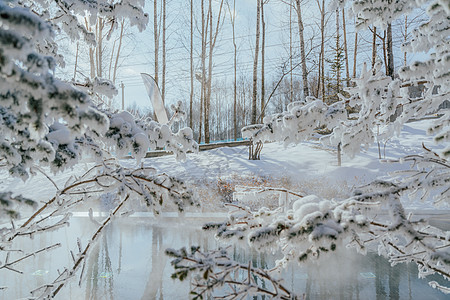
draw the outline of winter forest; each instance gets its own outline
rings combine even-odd
[[[447,299],[450,293],[450,18],[450,0],[205,0],[0,0],[0,299]]]

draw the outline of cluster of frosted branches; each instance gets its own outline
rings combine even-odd
[[[285,144],[298,143],[309,139],[316,135],[319,128],[325,127],[334,131],[330,134],[321,137],[321,142],[326,145],[336,146],[340,144],[344,153],[351,157],[358,153],[362,144],[367,148],[377,139],[386,139],[393,134],[393,128],[398,130],[402,127],[388,126],[390,117],[395,114],[398,103],[400,81],[395,81],[381,73],[381,63],[377,62],[373,70],[367,70],[365,65],[359,78],[353,80],[357,85],[346,89],[351,96],[329,106],[321,100],[308,96],[305,101],[294,102],[288,105],[287,111],[277,114],[269,115],[264,118],[264,124],[251,125],[243,128],[242,132],[243,138],[249,138],[255,141],[279,141]],[[353,120],[347,118],[346,105],[352,107],[358,107],[359,112],[357,118]],[[380,127],[384,131],[380,134]]]
[[[241,130],[243,138],[251,138],[254,142],[277,141],[282,141],[286,145],[290,143],[297,143],[309,139],[312,135],[316,133],[316,129],[321,126],[327,125],[331,128],[337,125],[340,119],[346,116],[346,111],[342,101],[329,106],[322,101],[311,96],[308,96],[305,101],[298,101],[290,103],[285,112],[266,116],[263,121],[263,124],[250,125],[245,127]]]
[[[356,85],[345,89],[351,95],[348,99],[340,96],[342,100],[329,107],[319,100],[309,97],[304,101],[291,103],[285,112],[265,117],[262,124],[252,125],[242,128],[243,138],[250,138],[254,141],[281,141],[285,143],[298,143],[311,137],[318,128],[325,125],[334,132],[320,140],[324,144],[341,147],[344,153],[351,157],[360,152],[361,146],[369,147],[375,141],[386,141],[395,133],[399,133],[404,123],[413,118],[420,118],[430,113],[435,113],[439,107],[450,95],[450,61],[448,33],[450,29],[450,9],[445,1],[432,1],[427,10],[430,19],[413,32],[413,39],[402,47],[410,53],[428,52],[430,48],[435,51],[428,60],[414,63],[399,70],[399,79],[394,80],[381,73],[381,63],[377,63],[371,71],[365,65],[359,78],[352,79]],[[341,5],[351,2],[353,11],[358,21],[358,27],[364,28],[371,24],[384,28],[395,19],[423,5],[423,1],[397,1],[393,4],[388,1],[349,1],[335,0]],[[439,117],[427,131],[435,136],[435,141],[446,146],[442,153],[443,157],[450,155],[450,111],[441,110]],[[411,98],[408,87],[421,85],[425,88],[420,98]],[[358,108],[359,112],[356,120],[348,120],[344,105]]]
[[[417,198],[423,201],[432,197],[434,206],[450,204],[450,164],[447,159],[442,158],[438,154],[423,146],[423,154],[408,155],[398,160],[386,160],[386,162],[397,163],[411,163],[411,170],[397,171],[391,174],[395,183],[399,185],[406,186],[408,189],[408,196],[410,200]]]
[[[59,243],[25,253],[17,243],[19,237],[32,237],[39,234],[45,234],[68,225],[74,208],[83,203],[89,205],[90,201],[108,200],[114,206],[108,217],[99,223],[90,214],[92,221],[98,225],[98,229],[84,246],[78,240],[78,249],[72,253],[73,265],[64,267],[54,281],[36,289],[32,294],[40,298],[54,297],[69,279],[80,273],[80,282],[83,275],[83,265],[91,247],[106,226],[117,216],[126,216],[133,212],[128,203],[140,201],[157,215],[169,205],[181,212],[188,206],[196,205],[192,198],[192,194],[181,181],[165,174],[158,174],[153,168],[147,167],[128,169],[120,165],[115,158],[131,153],[139,163],[150,147],[154,149],[158,147],[173,151],[178,159],[185,159],[187,151],[198,151],[198,146],[189,127],[172,133],[171,125],[186,117],[179,102],[172,107],[174,113],[169,124],[160,124],[150,119],[136,119],[127,112],[112,112],[93,106],[90,96],[99,94],[111,97],[118,93],[110,81],[95,77],[83,83],[59,81],[54,75],[55,66],[63,63],[54,40],[55,31],[63,30],[71,39],[78,40],[81,31],[89,45],[95,46],[94,34],[87,31],[87,24],[95,21],[97,17],[103,18],[110,27],[108,37],[122,19],[128,19],[131,25],[143,31],[149,18],[142,10],[143,0],[108,1],[36,0],[0,2],[0,167],[7,169],[10,175],[26,180],[37,172],[43,173],[53,184],[57,191],[55,195],[36,210],[37,204],[32,200],[6,193],[0,193],[0,269],[6,269],[19,274],[18,263],[44,252],[59,247]],[[59,187],[46,172],[43,167],[48,167],[52,173],[63,171],[76,165],[81,158],[93,160],[96,165],[80,177],[72,176],[63,187]],[[31,217],[25,220],[15,221],[19,216],[18,212],[25,212],[22,207],[29,207]],[[84,17],[86,25],[79,22]]]
[[[385,75],[381,72],[381,62],[377,61],[373,69],[367,69],[366,63],[364,64],[360,77],[352,80],[356,86],[345,88],[350,97],[343,100],[349,106],[355,108],[357,107],[359,111],[355,120],[347,119],[341,119],[337,126],[333,128],[333,132],[329,135],[322,137],[321,142],[328,145],[336,146],[340,144],[342,149],[343,153],[351,157],[360,152],[361,146],[368,148],[372,145],[375,140],[386,140],[392,136],[394,131],[399,132],[401,128],[401,124],[393,125],[390,121],[391,116],[395,115],[398,104],[400,85],[398,80],[394,81],[389,77]]]
[[[0,264],[0,269],[5,268],[21,273],[19,270],[13,269],[15,264],[27,258],[38,254],[44,250],[38,249],[31,253],[25,254],[21,251],[13,252],[9,249],[14,249],[14,241],[21,236],[32,237],[39,234],[47,234],[52,231],[68,225],[73,209],[78,205],[98,199],[107,198],[112,202],[113,207],[108,216],[100,223],[93,219],[92,209],[90,215],[92,221],[98,224],[98,228],[84,247],[78,241],[78,248],[76,252],[72,253],[73,265],[64,267],[57,279],[33,291],[33,295],[41,297],[54,297],[68,280],[80,273],[80,283],[84,271],[79,272],[82,267],[91,247],[106,226],[116,217],[129,215],[133,212],[127,203],[134,201],[140,201],[156,214],[169,205],[175,205],[180,212],[184,211],[186,206],[199,205],[193,200],[191,191],[181,181],[164,174],[158,174],[154,168],[144,167],[133,169],[127,169],[120,166],[116,161],[111,159],[93,167],[79,177],[72,176],[62,188],[55,185],[57,189],[56,195],[42,206],[30,217],[18,225],[14,222],[2,228],[0,238],[0,255],[6,255],[5,261]],[[60,245],[52,245],[45,248],[46,251],[52,249]]]
[[[146,28],[148,21],[148,15],[142,10],[145,3],[143,0],[109,0],[105,1],[95,0],[80,1],[66,0],[34,0],[32,1],[10,1],[13,2],[18,2],[23,6],[33,11],[44,18],[51,21],[58,31],[64,31],[71,39],[76,41],[84,39],[89,45],[95,45],[95,36],[87,27],[87,23],[95,24],[97,16],[108,21],[109,31],[107,38],[109,38],[112,31],[117,28],[120,21],[125,19],[129,21],[131,26],[136,26],[140,32]],[[44,44],[40,48],[47,49],[53,49],[49,46],[53,46],[57,49],[56,45],[43,40]]]
[[[388,23],[393,21],[403,15],[408,14],[414,9],[427,5],[426,12],[429,19],[412,32],[412,39],[402,46],[403,50],[412,53],[427,53],[430,49],[434,49],[428,60],[416,61],[399,69],[399,76],[404,86],[418,85],[422,84],[425,88],[421,98],[410,99],[407,89],[403,89],[401,98],[399,102],[403,107],[403,112],[395,123],[402,124],[412,118],[419,118],[429,113],[434,113],[443,102],[449,99],[450,93],[450,58],[449,50],[450,46],[449,34],[450,26],[450,7],[447,0],[427,1],[418,0],[412,1],[406,0],[391,2],[387,1],[357,0],[336,0],[341,6],[349,2],[361,28],[372,24],[382,29],[386,28]],[[450,111],[442,111],[442,114],[429,129],[429,133],[434,135],[437,143],[449,143],[450,139]],[[450,147],[447,145],[442,154],[445,158],[450,155]]]
[[[171,262],[175,269],[172,278],[182,281],[187,278],[190,273],[194,273],[192,277],[192,288],[190,294],[193,299],[203,299],[212,297],[215,299],[245,299],[251,296],[266,296],[276,299],[301,299],[294,295],[282,284],[280,280],[273,277],[264,269],[252,267],[251,262],[244,264],[238,263],[229,257],[226,249],[222,249],[205,252],[201,252],[199,247],[191,247],[190,252],[183,248],[179,250],[171,249],[166,249],[166,254],[174,259]]]
[[[379,254],[385,257],[394,265],[398,263],[413,262],[417,264],[420,278],[433,274],[438,274],[450,281],[450,233],[429,225],[426,220],[416,220],[412,214],[406,215],[401,200],[419,194],[423,197],[434,194],[436,203],[441,203],[449,200],[450,168],[448,162],[426,148],[424,155],[412,155],[404,158],[404,162],[411,162],[418,169],[397,173],[398,177],[390,181],[378,180],[355,191],[354,196],[342,201],[323,199],[314,195],[304,197],[296,194],[298,198],[287,211],[283,206],[273,210],[264,207],[256,211],[239,204],[229,204],[230,210],[228,219],[222,222],[204,224],[203,230],[215,230],[218,240],[238,242],[257,250],[271,253],[282,252],[282,258],[276,261],[276,266],[272,271],[285,268],[290,261],[301,263],[309,259],[318,259],[324,255],[331,255],[339,247],[354,248],[363,255],[368,251],[377,249]],[[185,268],[181,272],[203,271],[201,264],[192,264]],[[450,289],[432,280],[429,284],[445,293],[450,293]],[[253,199],[260,194],[249,190],[248,196]],[[240,191],[239,199],[245,199],[244,192]],[[221,289],[220,285],[212,286],[208,289]],[[216,262],[208,261],[213,269]],[[174,261],[176,267],[179,261]],[[193,290],[199,289],[194,285]]]

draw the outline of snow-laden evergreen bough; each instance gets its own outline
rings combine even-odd
[[[309,260],[317,260],[324,256],[331,256],[339,248],[354,248],[360,253],[365,254],[369,251],[376,251],[390,261],[391,265],[408,262],[417,264],[420,278],[433,274],[438,274],[450,281],[450,233],[429,225],[426,220],[414,218],[413,214],[406,213],[400,200],[401,196],[425,185],[440,185],[448,188],[449,180],[442,179],[440,183],[416,180],[411,179],[395,183],[387,181],[376,181],[355,191],[354,196],[342,201],[324,199],[314,195],[302,197],[299,194],[288,210],[283,207],[272,210],[264,207],[254,211],[242,204],[229,204],[230,210],[228,219],[223,222],[205,224],[202,229],[216,231],[216,238],[226,244],[241,243],[242,247],[250,247],[255,250],[274,254],[281,253],[281,257],[270,271],[255,267],[253,276],[262,280],[250,280],[251,266],[236,262],[228,256],[225,250],[203,252],[196,248],[190,251],[169,249],[166,253],[175,258],[172,262],[175,269],[173,277],[182,280],[193,272],[192,293],[200,299],[209,295],[225,295],[226,299],[243,296],[268,295],[280,299],[294,299],[301,296],[292,294],[277,277],[279,273],[291,263],[302,264]],[[429,285],[445,293],[450,293],[450,288],[430,280]],[[249,272],[248,277],[242,275],[243,269]],[[249,197],[254,198],[255,194],[250,192]]]
[[[445,0],[430,1],[416,0],[411,1],[405,0],[393,2],[380,0],[375,1],[349,0],[339,0],[335,3],[343,6],[348,2],[359,22],[359,27],[363,28],[370,24],[377,26],[383,29],[387,27],[387,23],[392,21],[404,14],[408,14],[415,8],[426,5],[427,20],[412,32],[412,39],[402,46],[403,50],[409,53],[426,53],[432,49],[429,59],[422,61],[416,61],[399,69],[398,73],[402,86],[406,86],[423,84],[425,88],[422,96],[416,99],[410,99],[406,88],[400,89],[401,95],[399,102],[403,109],[402,115],[396,121],[397,127],[412,118],[420,118],[430,113],[434,113],[445,100],[450,100],[450,38],[450,3]],[[450,111],[439,111],[440,116],[434,123],[433,127],[429,128],[429,133],[433,134],[437,143],[443,143],[445,147],[441,154],[444,158],[450,156]]]
[[[120,1],[115,2],[95,1],[13,1],[0,4],[0,166],[8,171],[10,175],[25,180],[37,173],[43,173],[56,189],[55,196],[41,205],[32,199],[4,192],[0,196],[0,270],[8,270],[13,274],[22,274],[17,265],[21,262],[42,253],[60,247],[60,242],[26,253],[20,250],[14,251],[17,240],[47,233],[68,226],[74,207],[107,198],[113,207],[106,218],[99,222],[90,211],[91,220],[99,226],[85,244],[79,239],[77,250],[71,253],[72,265],[61,266],[58,278],[32,291],[33,298],[53,298],[69,280],[78,274],[82,279],[85,260],[102,231],[114,218],[131,214],[137,201],[157,215],[167,207],[183,212],[188,206],[198,205],[192,198],[192,193],[181,180],[159,173],[154,169],[139,163],[149,148],[161,147],[174,152],[178,159],[184,159],[188,151],[198,151],[198,146],[189,127],[173,133],[170,126],[186,117],[179,102],[171,108],[174,112],[170,124],[160,124],[150,119],[137,119],[127,112],[114,112],[93,106],[90,96],[99,93],[112,97],[116,91],[110,82],[97,78],[80,85],[59,80],[52,74],[59,59],[54,38],[56,26],[45,21],[54,10],[45,11],[54,4],[58,7],[56,19],[62,29],[75,34],[76,16],[94,15],[135,18],[135,25],[142,26],[142,1]],[[59,186],[48,172],[55,174],[70,169],[81,161],[91,162],[90,168],[80,176],[71,176],[63,186]],[[137,161],[135,168],[124,168],[117,159],[130,153]],[[19,220],[19,212],[28,217]]]

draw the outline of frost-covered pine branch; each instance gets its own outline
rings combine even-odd
[[[285,213],[281,208],[273,210],[262,208],[257,211],[238,205],[233,205],[228,218],[223,222],[204,224],[203,230],[216,230],[216,238],[228,242],[239,242],[256,250],[269,253],[282,252],[282,258],[276,261],[276,268],[285,268],[288,262],[302,262],[311,259],[315,260],[324,255],[332,255],[337,248],[351,247],[364,254],[370,249],[378,249],[378,253],[386,257],[393,264],[404,262],[415,262],[419,269],[419,276],[423,277],[436,273],[450,280],[450,234],[427,224],[426,220],[412,220],[410,215],[406,214],[400,200],[401,195],[409,192],[410,186],[384,181],[376,181],[356,191],[355,195],[343,201],[327,200],[313,195],[307,196],[294,202],[292,208]]]
[[[438,207],[446,204],[450,204],[450,164],[448,160],[443,158],[423,145],[423,154],[419,154],[409,155],[397,160],[392,159],[384,161],[390,163],[410,163],[410,170],[396,171],[391,174],[395,183],[401,185],[408,187],[408,198],[411,200],[418,198],[422,201],[432,197],[434,205]]]
[[[251,125],[245,127],[241,130],[243,138],[251,138],[254,142],[261,141],[282,141],[286,145],[292,143],[297,143],[309,139],[312,135],[316,133],[316,129],[321,126],[328,125],[329,129],[338,124],[339,120],[346,116],[346,111],[343,102],[339,102],[329,106],[322,101],[311,96],[308,96],[305,101],[298,101],[290,103],[285,112],[266,116],[263,121],[263,124]]]
[[[142,167],[134,169],[128,169],[121,166],[115,161],[110,159],[92,167],[84,174],[79,177],[71,177],[61,189],[57,191],[55,196],[48,201],[27,219],[2,228],[0,239],[0,255],[6,255],[5,268],[14,270],[13,265],[19,261],[38,254],[43,251],[33,252],[32,254],[10,260],[10,255],[19,256],[8,249],[14,249],[17,237],[32,237],[36,235],[47,234],[52,231],[68,226],[74,207],[95,199],[99,201],[108,198],[113,208],[108,217],[98,224],[98,228],[85,247],[80,247],[73,255],[73,266],[65,266],[59,277],[52,283],[47,284],[33,292],[40,297],[54,297],[66,283],[78,274],[93,244],[106,226],[116,218],[128,216],[137,202],[143,204],[157,216],[164,209],[172,206],[182,213],[187,207],[199,205],[192,196],[191,192],[182,181],[165,174],[158,174],[154,168],[148,167]],[[92,219],[92,210],[90,214]]]
[[[387,23],[393,21],[403,15],[407,15],[416,8],[425,7],[428,19],[412,32],[413,38],[402,46],[403,50],[409,53],[427,53],[430,49],[434,49],[427,60],[416,61],[407,66],[401,67],[398,73],[404,87],[400,90],[401,96],[399,102],[402,106],[403,113],[394,121],[397,129],[411,118],[420,118],[427,114],[436,112],[438,108],[444,101],[449,99],[450,93],[450,62],[449,55],[450,41],[448,37],[450,28],[450,7],[448,1],[438,1],[405,0],[392,2],[379,0],[374,1],[335,0],[335,4],[343,6],[349,3],[358,21],[361,30],[372,24],[383,29],[387,27]],[[434,135],[436,142],[443,143],[445,147],[441,155],[447,158],[450,154],[450,137],[450,111],[442,111],[440,116],[428,130],[429,134]],[[407,86],[423,84],[425,89],[421,98],[413,101],[409,98]]]
[[[165,251],[168,256],[174,258],[171,262],[175,269],[172,278],[182,281],[191,276],[191,289],[190,294],[193,299],[201,299],[212,297],[215,299],[234,299],[238,298],[242,299],[254,296],[266,296],[276,299],[301,299],[296,296],[283,285],[280,280],[273,277],[264,269],[252,267],[251,262],[247,264],[238,263],[229,257],[226,249],[215,250],[204,252],[200,251],[199,247],[192,246],[189,252],[184,248],[179,250],[169,249]]]
[[[352,80],[356,86],[346,88],[346,92],[350,95],[348,98],[341,97],[347,105],[354,108],[358,106],[358,113],[355,120],[352,119],[342,118],[333,129],[331,134],[321,137],[321,142],[327,145],[338,146],[340,143],[343,153],[351,157],[360,152],[361,146],[368,148],[376,141],[385,140],[394,135],[394,132],[400,132],[401,126],[393,127],[389,119],[395,115],[398,104],[400,82],[392,79],[381,72],[381,63],[379,60],[372,70],[368,69],[366,64],[364,64],[360,77]]]

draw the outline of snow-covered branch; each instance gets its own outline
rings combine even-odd
[[[222,222],[205,224],[202,229],[216,231],[216,238],[225,241],[237,241],[259,251],[274,253],[281,252],[283,257],[276,261],[276,268],[285,268],[290,261],[300,263],[309,259],[317,259],[324,255],[331,255],[339,247],[355,248],[359,252],[365,254],[368,250],[372,251],[376,250],[393,264],[404,262],[415,262],[419,269],[419,276],[423,277],[436,273],[450,280],[450,237],[449,233],[428,225],[426,220],[413,220],[411,215],[406,215],[400,198],[416,188],[407,181],[398,183],[378,180],[355,191],[355,195],[343,201],[329,200],[312,195],[307,196],[295,201],[290,209],[285,211],[281,208],[271,210],[263,207],[255,212],[239,204],[230,205],[231,208],[228,219]],[[448,187],[448,177],[441,182]],[[249,196],[255,197],[255,193],[249,192]]]
[[[266,296],[278,299],[299,299],[281,283],[281,281],[273,277],[264,269],[252,267],[251,262],[244,264],[238,263],[229,257],[226,249],[222,249],[205,252],[200,251],[199,247],[192,246],[189,253],[185,248],[179,250],[171,249],[166,249],[166,255],[174,258],[171,263],[175,269],[172,278],[182,281],[190,275],[193,276],[192,288],[190,293],[194,299],[203,299],[211,296],[215,299],[227,299],[246,298],[252,296]]]

